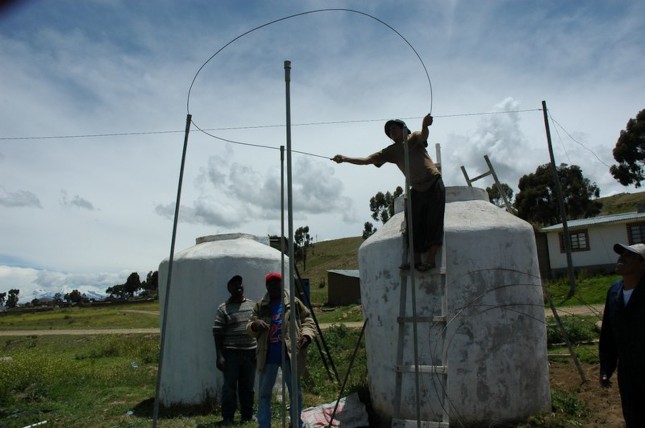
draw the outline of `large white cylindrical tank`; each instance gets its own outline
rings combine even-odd
[[[520,419],[550,408],[550,393],[547,361],[547,342],[542,288],[533,229],[528,223],[491,204],[485,190],[471,187],[448,187],[446,191],[445,236],[446,277],[448,293],[448,321],[445,333],[448,373],[446,406],[452,424],[489,423],[495,421]],[[376,233],[363,243],[359,250],[361,293],[364,315],[368,320],[365,333],[371,399],[375,410],[386,420],[393,417],[396,373],[399,307],[403,240],[401,230],[403,215],[401,211],[394,216]],[[434,273],[415,274],[417,316],[439,315],[441,311],[440,274]],[[442,375],[420,374],[421,420],[441,421]],[[430,327],[430,323],[418,323],[419,364],[438,365],[442,355],[442,327]],[[416,419],[414,374],[403,373],[401,419]],[[404,364],[414,364],[412,325],[408,324],[404,347]],[[412,315],[409,282],[408,278],[408,301],[406,315]],[[442,264],[438,254],[436,263]]]
[[[266,292],[265,275],[270,272],[281,272],[281,252],[268,245],[268,240],[245,234],[227,234],[197,238],[197,245],[174,254],[167,313],[164,312],[168,273],[168,259],[163,260],[159,267],[159,291],[162,323],[166,316],[165,341],[159,392],[160,402],[165,406],[184,404],[201,404],[220,397],[223,378],[221,372],[216,367],[216,356],[212,328],[218,306],[230,297],[227,287],[228,279],[237,274],[242,275],[246,298],[259,301]],[[285,257],[285,272],[288,272],[288,258]]]

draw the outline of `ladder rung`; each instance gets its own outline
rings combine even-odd
[[[404,428],[414,428],[419,425],[416,420],[410,420],[392,418],[391,427]],[[449,428],[449,422],[424,421],[420,421],[420,426],[424,428]]]
[[[397,320],[399,323],[404,322],[414,322],[415,318],[417,323],[431,322],[436,323],[447,323],[447,316],[420,316],[414,317],[410,316],[398,317]]]
[[[448,366],[420,365],[418,367],[419,373],[430,374],[442,374],[447,375],[448,371]],[[415,365],[407,365],[403,366],[398,364],[396,368],[399,373],[416,373]]]

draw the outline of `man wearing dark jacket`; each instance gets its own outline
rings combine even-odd
[[[610,379],[613,373],[617,368],[617,378],[623,413],[627,428],[645,428],[645,244],[639,243],[631,245],[615,244],[614,251],[619,254],[615,271],[623,277],[611,286],[607,294],[602,324],[599,346],[600,368],[600,386],[607,388],[611,386]]]

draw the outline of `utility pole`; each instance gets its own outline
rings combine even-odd
[[[563,241],[567,262],[567,269],[569,280],[569,289],[570,287],[568,298],[572,297],[576,289],[575,282],[575,278],[572,261],[570,235],[569,235],[566,215],[563,197],[553,152],[546,103],[543,99],[542,106],[546,133],[551,166],[557,199],[559,204],[560,215],[563,227]]]

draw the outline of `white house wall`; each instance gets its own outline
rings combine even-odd
[[[572,252],[572,263],[575,268],[609,265],[613,264],[617,261],[617,256],[613,249],[614,243],[628,243],[626,223],[611,223],[607,224],[594,225],[583,229],[578,228],[574,229],[569,229],[570,234],[586,229],[588,234],[590,251],[576,251]],[[561,231],[547,232],[547,236],[550,265],[552,270],[565,269],[567,268],[566,254],[560,250],[560,240],[559,235]]]

